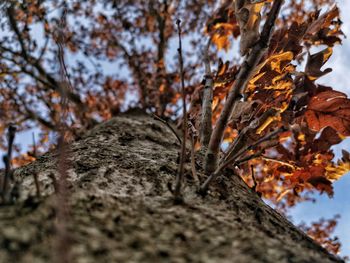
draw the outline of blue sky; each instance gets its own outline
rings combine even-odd
[[[336,214],[340,214],[339,223],[334,234],[339,237],[342,244],[343,245],[341,255],[350,255],[350,228],[349,224],[350,220],[350,174],[344,176],[338,181],[334,183],[335,191],[334,197],[331,199],[324,195],[316,195],[317,202],[313,203],[309,202],[300,204],[291,210],[291,215],[295,224],[303,222],[309,223],[317,220],[322,217],[327,218],[331,218]],[[326,66],[333,68],[333,72],[320,79],[318,82],[332,87],[337,90],[345,92],[350,97],[349,77],[350,71],[350,39],[345,39],[342,46],[337,46],[334,50],[333,55]],[[344,33],[350,38],[350,0],[339,0],[338,4],[340,8],[344,24],[343,29]],[[32,144],[32,131],[22,133],[16,140],[24,146]],[[342,148],[350,151],[350,138],[334,148],[338,157]],[[107,62],[102,64],[104,70],[109,73],[113,73],[116,65]],[[1,162],[0,167],[3,166]]]

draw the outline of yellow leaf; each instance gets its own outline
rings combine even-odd
[[[345,162],[341,161],[339,161],[338,164],[334,165],[328,165],[326,168],[326,175],[327,179],[332,180],[337,180],[350,171],[350,162],[346,161]]]
[[[279,115],[277,116],[272,116],[268,117],[264,123],[257,129],[256,134],[261,134],[261,132],[267,128],[272,122],[276,120],[280,120],[280,116]]]

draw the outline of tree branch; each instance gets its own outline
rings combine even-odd
[[[222,159],[224,161],[230,158],[236,153],[242,149],[246,143],[247,138],[248,139],[246,135],[250,132],[254,131],[258,128],[269,118],[276,115],[277,111],[273,108],[271,108],[266,111],[259,117],[252,121],[249,126],[245,127],[239,134],[238,136],[230,146],[227,151],[225,155]]]
[[[203,149],[207,149],[212,133],[212,111],[213,93],[213,89],[214,83],[210,65],[209,54],[209,50],[211,42],[211,39],[209,39],[204,51],[204,59],[205,71],[204,82],[205,80],[203,95],[202,110],[201,123],[200,136],[201,142],[201,146]]]
[[[264,151],[268,148],[270,148],[275,146],[280,142],[272,141],[270,141],[270,140],[274,137],[279,133],[286,130],[283,128],[281,128],[263,137],[257,141],[253,144],[244,148],[239,152],[229,159],[225,161],[221,164],[219,166],[215,171],[216,172],[212,173],[202,185],[200,189],[200,192],[204,194],[207,190],[210,184],[221,172],[224,169],[229,165],[233,163],[234,166],[238,166],[244,163],[253,159],[261,156]],[[271,142],[268,143],[261,149],[257,151],[257,152],[242,158],[239,159],[237,158],[243,155],[249,150],[251,150],[255,148],[262,143],[267,141]]]
[[[7,9],[7,14],[9,21],[10,25],[16,36],[21,47],[21,55],[25,60],[29,64],[33,66],[39,73],[41,75],[51,84],[50,87],[57,91],[62,95],[65,94],[69,100],[75,103],[80,109],[84,109],[85,105],[81,100],[79,95],[73,92],[66,89],[54,78],[49,74],[46,71],[40,64],[40,60],[35,58],[29,54],[24,43],[23,37],[18,27],[16,20],[14,16],[14,10],[11,4]],[[17,53],[8,49],[13,55]]]
[[[164,5],[163,11],[156,10],[155,5],[159,6],[159,3],[155,3],[154,1],[150,1],[149,4],[150,11],[155,17],[158,24],[158,36],[159,40],[157,47],[157,58],[155,62],[156,71],[155,78],[155,90],[157,97],[157,114],[162,117],[166,108],[166,104],[165,100],[167,95],[165,91],[158,93],[164,81],[166,75],[165,60],[164,62],[165,56],[165,51],[167,44],[168,40],[166,36],[166,22],[168,15],[168,5],[167,1],[163,1],[163,7]]]
[[[197,174],[196,168],[195,153],[195,142],[194,135],[191,131],[191,166],[192,176],[198,188],[200,187],[200,182],[199,178]]]
[[[154,119],[155,119],[161,122],[167,126],[176,137],[180,144],[182,144],[182,140],[181,139],[178,135],[177,133],[171,125],[165,120],[164,120],[158,116],[154,114],[153,115]]]
[[[218,159],[218,155],[224,132],[227,126],[229,117],[231,116],[235,103],[241,98],[242,94],[246,87],[249,80],[254,73],[257,65],[259,63],[267,48],[271,37],[274,25],[284,0],[275,0],[265,23],[259,39],[253,47],[246,59],[243,63],[239,72],[236,80],[231,90],[230,91],[226,102],[211,136],[208,150],[206,154],[205,165],[205,170],[206,174],[211,174],[216,168]]]
[[[176,203],[181,202],[182,202],[181,189],[184,173],[184,166],[186,155],[186,148],[187,126],[187,119],[186,100],[186,96],[184,79],[183,60],[182,54],[181,27],[181,21],[178,19],[176,22],[178,30],[179,44],[178,52],[179,56],[180,71],[181,83],[182,98],[183,120],[182,127],[183,137],[182,141],[180,159],[179,170],[176,179],[174,193],[175,201]]]
[[[5,165],[5,173],[2,188],[2,200],[5,204],[8,200],[7,195],[7,193],[9,181],[11,178],[11,167],[12,153],[14,140],[16,131],[16,127],[12,125],[10,125],[8,129],[8,135],[7,133],[8,143],[7,154],[3,156],[3,160]]]

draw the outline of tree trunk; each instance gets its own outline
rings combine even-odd
[[[72,262],[239,262],[342,262],[317,244],[264,202],[236,176],[218,178],[211,188],[209,194],[204,198],[196,194],[196,186],[191,177],[190,162],[186,163],[184,192],[185,204],[174,206],[168,184],[173,182],[176,175],[178,156],[180,145],[174,135],[165,125],[144,114],[134,111],[120,116],[98,126],[88,132],[79,140],[71,144],[67,158],[70,164],[66,195],[68,205],[58,203],[52,181],[52,174],[58,179],[57,158],[58,152],[47,153],[31,164],[15,170],[14,175],[21,182],[20,197],[14,205],[0,206],[0,262],[63,262],[63,258],[68,255]],[[34,174],[38,175],[41,191],[41,198],[35,198]],[[59,209],[66,209],[67,213],[66,218],[57,218]],[[58,222],[68,232],[64,235],[60,232],[63,228],[57,228]],[[205,180],[204,175],[199,174],[201,180]]]

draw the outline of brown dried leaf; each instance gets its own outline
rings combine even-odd
[[[341,39],[340,37],[344,33],[340,30],[340,26],[342,23],[339,18],[339,9],[335,5],[332,9],[320,16],[319,15],[320,11],[317,11],[314,15],[315,19],[309,26],[305,35],[305,39],[309,41],[314,44],[324,44],[330,46],[332,46],[337,43],[341,43]]]
[[[331,127],[327,127],[325,128],[324,128],[319,138],[317,139],[312,143],[311,148],[313,151],[314,152],[322,152],[327,151],[329,150],[331,146],[338,144],[342,141],[342,139],[335,130]]]
[[[306,181],[309,183],[322,193],[322,192],[326,192],[330,197],[332,197],[334,193],[333,189],[332,182],[326,178],[322,176],[312,176]]]
[[[329,47],[319,52],[312,55],[309,54],[306,66],[305,68],[305,72],[311,80],[314,80],[322,76],[331,72],[333,70],[330,68],[328,68],[323,71],[322,72],[321,68],[328,60],[332,54],[332,48]]]
[[[344,93],[332,90],[328,90],[317,94],[316,96],[312,97],[308,105],[307,111],[305,113],[306,120],[310,128],[314,130],[318,131],[328,126],[333,128],[341,134],[345,136],[350,136],[350,101]]]

